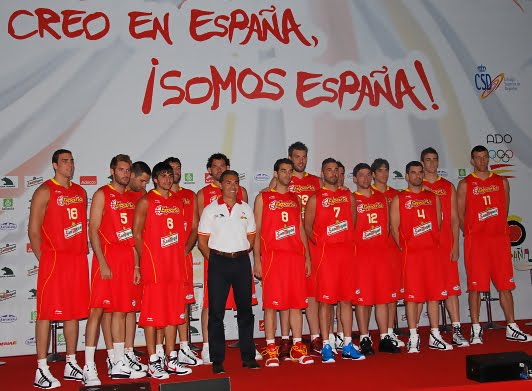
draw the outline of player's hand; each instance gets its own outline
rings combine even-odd
[[[458,261],[459,255],[459,250],[458,246],[453,246],[453,250],[452,248],[450,256],[451,261]],[[457,248],[454,248],[455,247]]]
[[[100,265],[100,271],[101,279],[104,280],[111,279],[112,277],[112,273],[107,263],[105,263]]]
[[[308,259],[307,257],[305,263],[306,277],[309,277],[311,274],[311,269],[312,269],[311,265],[311,261],[310,256]]]
[[[260,262],[254,262],[253,273],[256,278],[260,280],[262,279],[262,266]]]
[[[134,282],[133,280],[134,285],[139,285],[141,280],[141,275],[140,270],[139,268],[135,268],[134,271]]]

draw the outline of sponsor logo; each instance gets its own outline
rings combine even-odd
[[[447,296],[448,294],[449,293],[445,290],[441,292],[442,297],[443,296]]]
[[[430,222],[425,222],[416,227],[413,228],[413,234],[415,237],[426,233],[432,231],[432,223]]]
[[[0,189],[11,189],[18,188],[18,177],[16,176],[5,176],[1,178],[0,179]]]
[[[15,277],[15,275],[12,269],[8,267],[4,267],[0,269],[2,271],[2,275],[1,273],[0,278],[6,278]]]
[[[80,185],[97,185],[97,176],[80,176]]]
[[[79,223],[73,225],[73,226],[64,229],[64,235],[65,239],[69,239],[83,232],[83,225],[80,221]]]
[[[179,319],[185,319],[185,313],[181,313],[179,317],[181,318]]]
[[[393,173],[394,176],[393,179],[404,179],[403,174],[400,172],[396,170],[394,170]]]
[[[489,150],[489,156],[490,160],[496,163],[508,163],[514,156],[514,154],[512,150],[508,149],[493,149]]]
[[[130,228],[128,228],[121,231],[116,232],[116,234],[119,242],[120,241],[127,240],[133,238],[132,231]]]
[[[44,178],[42,177],[29,176],[25,176],[25,184],[26,188],[28,188],[40,185],[41,184],[44,182]]]
[[[478,213],[478,217],[479,221],[483,221],[490,218],[498,216],[498,208],[494,207],[493,208],[489,208],[482,212],[480,212]]]
[[[111,209],[116,210],[130,209],[134,209],[135,207],[135,205],[131,202],[123,202],[115,199],[111,201],[110,205]]]
[[[499,73],[494,79],[492,76],[487,70],[487,66],[480,64],[482,65],[477,66],[476,71],[477,71],[474,76],[474,84],[476,88],[480,93],[480,99],[486,99],[489,95],[497,90],[501,85],[504,79],[504,73]]]
[[[179,214],[180,212],[180,210],[178,206],[168,206],[158,205],[155,209],[155,214],[159,216],[163,215],[172,214]]]
[[[432,205],[432,201],[429,199],[423,199],[419,200],[408,200],[405,204],[405,208],[408,209],[416,208],[418,207]]]
[[[192,294],[187,294],[185,298],[187,299],[185,300],[190,300],[194,298],[194,295]]]
[[[5,292],[1,292],[0,290],[0,301],[5,301],[13,298],[16,297],[16,290],[6,290]]]
[[[259,331],[264,332],[265,330],[265,321],[261,319],[261,321],[260,319],[258,325],[259,327]]]
[[[185,173],[184,176],[184,183],[187,184],[195,184],[194,177],[193,173]]]
[[[164,248],[178,243],[178,234],[172,234],[161,238],[161,247]]]
[[[31,245],[31,243],[26,243],[26,252],[28,253],[32,253],[33,251]]]
[[[439,196],[445,196],[447,193],[445,189],[431,189],[429,188],[430,191],[435,194]]]
[[[458,177],[461,179],[465,178],[467,176],[467,172],[465,168],[459,168],[458,171]]]
[[[59,333],[57,336],[57,344],[60,346],[64,346],[66,344],[65,337],[63,333]]]
[[[488,134],[486,137],[486,143],[489,144],[503,144],[501,143],[510,144],[513,140],[513,138],[511,134],[508,133],[504,134],[494,133],[492,134]]]
[[[511,246],[514,247],[520,246],[524,242],[526,238],[526,230],[523,224],[523,219],[519,216],[513,215],[508,217],[508,222],[510,238]]]
[[[246,179],[246,174],[244,173],[239,173],[239,181],[242,181]]]
[[[348,222],[346,221],[342,221],[335,224],[328,226],[327,227],[326,232],[327,236],[331,236],[339,233],[348,229]]]
[[[323,207],[327,207],[332,206],[339,203],[346,203],[349,201],[348,200],[347,196],[341,196],[337,197],[327,197],[322,200],[322,205]]]
[[[473,194],[476,195],[481,195],[486,193],[495,192],[499,191],[500,190],[499,186],[495,185],[492,185],[488,186],[475,186],[473,189]]]
[[[30,316],[30,323],[35,323],[37,319],[37,311],[31,311]]]
[[[380,209],[384,208],[384,204],[380,202],[375,202],[377,203],[370,204],[366,204],[362,203],[358,205],[357,206],[357,212],[360,213],[368,212],[373,210]]]
[[[0,255],[2,255],[16,251],[16,244],[0,244]]]
[[[448,177],[448,171],[444,169],[438,169],[437,172],[439,176],[444,178]]]
[[[371,239],[371,238],[382,235],[382,228],[381,226],[377,226],[377,227],[367,230],[362,233],[362,239],[365,240]]]
[[[0,324],[12,323],[16,321],[17,321],[17,317],[14,315],[10,314],[8,315],[4,315],[0,316]]]
[[[15,346],[17,343],[17,341],[13,340],[11,341],[0,341],[0,347],[9,346]]]
[[[2,206],[1,210],[4,211],[10,211],[14,210],[14,199],[12,198],[5,198],[3,199],[2,200]]]
[[[29,338],[25,341],[25,343],[26,345],[31,346],[35,346],[36,344],[36,339],[35,337],[31,337]]]
[[[296,185],[292,184],[290,185],[289,186],[289,191],[293,193],[313,192],[317,191],[316,190],[315,186],[310,184],[308,185]]]
[[[0,231],[12,231],[17,229],[17,224],[10,222],[5,222],[0,224]]]
[[[57,204],[60,206],[67,206],[71,204],[82,203],[83,203],[83,199],[82,197],[78,195],[70,197],[64,196],[62,195],[57,198]]]
[[[275,200],[270,202],[268,206],[270,210],[274,211],[272,210],[287,208],[296,208],[299,206],[298,205],[295,201],[291,200],[286,201],[280,200]]]
[[[293,236],[296,234],[296,227],[294,226],[289,226],[275,231],[275,240],[281,240],[288,237]]]
[[[210,184],[214,182],[214,181],[213,177],[208,173],[205,173],[204,176],[204,180],[205,184]]]
[[[37,290],[33,288],[28,291],[30,293],[30,297],[27,298],[29,299],[36,299],[36,296]]]
[[[263,182],[270,181],[271,177],[269,174],[265,173],[258,173],[254,176],[254,180],[257,182]]]

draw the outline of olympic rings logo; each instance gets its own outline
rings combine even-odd
[[[512,150],[489,150],[489,158],[496,163],[508,163],[514,156],[514,154]]]

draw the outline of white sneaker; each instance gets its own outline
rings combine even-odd
[[[145,377],[146,373],[142,371],[137,371],[133,369],[127,364],[122,360],[117,361],[119,362],[114,363],[113,368],[111,374],[111,379],[122,379],[126,378],[133,379],[137,379]]]
[[[201,352],[201,359],[204,365],[208,365],[213,363],[211,361],[210,358],[210,353],[208,348],[203,348]]]
[[[191,373],[192,373],[192,369],[189,368],[184,366],[179,363],[178,355],[176,351],[171,351],[169,359],[167,365],[167,372],[171,374],[176,374],[179,376],[187,375]]]
[[[158,379],[167,379],[169,378],[169,374],[163,369],[161,359],[158,355],[155,354],[150,356],[150,358],[148,368],[148,376],[151,377]]]
[[[83,374],[82,370],[75,360],[70,362],[66,362],[64,372],[64,379],[67,380],[82,381],[83,379]]]
[[[407,353],[419,353],[420,351],[420,339],[419,335],[415,335],[413,336],[411,335],[408,341],[407,346]]]
[[[331,338],[329,338],[329,345],[331,346],[333,353],[333,354],[337,355],[338,353],[337,348],[336,350],[335,337]]]
[[[185,348],[181,348],[178,353],[178,359],[179,363],[189,366],[198,366],[203,364],[203,361],[196,356],[192,351],[189,345],[188,347],[188,344]]]
[[[50,373],[48,365],[44,368],[37,368],[35,376],[34,385],[35,387],[43,389],[52,389],[60,387],[61,383]]]
[[[506,338],[508,341],[527,342],[531,342],[532,340],[532,336],[521,331],[517,325],[512,325],[508,324],[506,327]]]
[[[108,356],[106,359],[107,371],[109,377],[111,377],[111,374],[113,366],[113,358]]]
[[[461,327],[459,326],[453,327],[452,344],[457,346],[460,347],[468,347],[469,343],[463,335],[461,331]]]
[[[431,331],[430,333],[429,342],[429,348],[442,351],[446,351],[451,350],[453,349],[452,345],[446,342],[441,336],[439,332],[435,333]]]
[[[97,386],[101,385],[101,381],[98,377],[97,369],[95,364],[94,362],[89,364],[85,364],[83,370],[83,379],[82,381],[85,386]]]
[[[471,329],[470,345],[479,344],[483,344],[483,330],[481,327],[480,330],[477,332],[476,333],[473,327]]]
[[[148,370],[148,366],[144,364],[141,363],[139,358],[132,351],[130,352],[126,352],[125,355],[125,360],[127,364],[131,369],[136,371],[139,372],[145,372]]]
[[[256,349],[255,352],[255,360],[260,361],[258,360],[263,360],[263,357],[260,352]]]
[[[389,334],[390,337],[397,347],[405,347],[405,343],[404,342],[400,340],[396,334],[392,332],[393,333]]]

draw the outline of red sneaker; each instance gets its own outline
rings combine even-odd
[[[290,354],[291,344],[289,339],[282,339],[281,342],[279,352],[279,359],[282,360],[287,360],[290,358]]]
[[[267,358],[265,363],[266,367],[279,367],[278,348],[275,344],[268,344],[266,348],[265,352],[264,352]]]
[[[318,355],[321,356],[321,352],[323,345],[323,343],[321,337],[316,337],[315,339],[311,341],[310,346],[310,353],[314,355]]]
[[[305,365],[306,364],[310,364],[314,363],[314,362],[313,358],[308,355],[307,352],[307,347],[301,342],[296,342],[292,347],[290,351],[290,357],[293,361],[297,361],[301,364]]]

